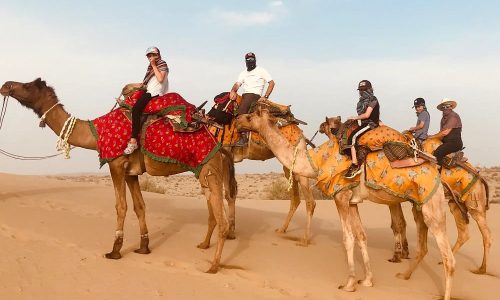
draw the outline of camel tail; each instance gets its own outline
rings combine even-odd
[[[228,178],[226,178],[227,182],[223,183],[226,184],[229,188],[229,195],[231,198],[235,198],[237,194],[238,189],[237,182],[235,176],[234,159],[232,153],[221,147],[220,152],[223,154],[224,158],[224,166],[228,168],[229,171]]]
[[[487,182],[484,178],[485,177],[479,176],[480,181],[483,183],[486,193],[486,210],[489,210],[490,195],[489,192],[489,186]]]

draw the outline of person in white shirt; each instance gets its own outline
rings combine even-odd
[[[240,73],[230,92],[230,99],[235,100],[237,96],[237,92],[240,87],[243,86],[244,91],[240,105],[238,108],[238,115],[244,114],[248,113],[251,107],[258,101],[268,99],[274,88],[275,83],[270,74],[264,68],[256,66],[256,57],[254,53],[250,52],[245,55],[245,61],[247,69]],[[245,146],[248,140],[247,132],[241,132],[240,139],[234,146]],[[263,97],[262,95],[266,82],[269,85]]]
[[[169,69],[167,63],[161,59],[160,50],[156,47],[151,47],[147,49],[146,53],[149,63],[146,73],[143,80],[143,84],[146,88],[146,92],[138,99],[132,109],[132,134],[124,153],[124,154],[128,155],[134,152],[138,147],[137,139],[142,125],[141,122],[141,116],[145,107],[153,97],[165,95],[168,91],[168,77]]]

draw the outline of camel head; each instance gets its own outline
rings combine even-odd
[[[239,115],[235,120],[235,128],[239,131],[244,131],[246,130],[258,132],[263,125],[267,124],[271,126],[276,124],[276,120],[270,113],[267,109],[263,109],[259,107],[252,113]]]
[[[341,118],[340,116],[336,116],[338,117],[334,117],[328,118],[330,117],[325,117],[325,122],[321,123],[319,130],[320,133],[325,134],[330,137],[335,136],[342,125]]]
[[[0,94],[4,96],[10,96],[18,100],[20,104],[33,110],[37,113],[39,117],[42,115],[42,107],[46,104],[47,100],[53,104],[58,101],[53,88],[47,86],[45,81],[38,78],[31,82],[25,83],[10,81],[4,83],[0,90]]]

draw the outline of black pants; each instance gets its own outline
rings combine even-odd
[[[248,113],[253,104],[257,102],[260,98],[260,96],[256,94],[250,93],[246,93],[242,95],[242,99],[239,107],[238,108],[238,115],[244,114]]]
[[[142,126],[141,121],[141,117],[144,110],[144,109],[149,102],[152,98],[151,94],[146,92],[141,96],[135,104],[132,109],[132,138],[136,138],[137,139]]]
[[[446,141],[437,148],[433,153],[433,154],[436,158],[439,165],[442,166],[443,164],[443,160],[445,156],[451,153],[456,152],[462,149],[463,148],[463,144],[462,140],[449,140],[451,141]]]

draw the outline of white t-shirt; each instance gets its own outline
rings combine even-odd
[[[168,91],[169,86],[168,81],[168,71],[162,83],[160,83],[156,77],[157,76],[154,76],[148,81],[147,86],[147,92],[149,92],[153,97],[157,95],[161,96],[167,93]]]
[[[237,82],[241,84],[244,90],[244,93],[251,93],[261,95],[264,89],[265,84],[270,81],[273,80],[271,76],[264,68],[258,66],[251,71],[243,70],[238,77]]]

